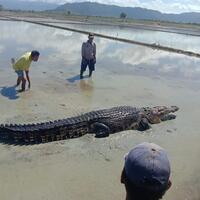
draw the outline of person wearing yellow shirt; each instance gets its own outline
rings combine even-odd
[[[28,83],[28,87],[30,90],[31,84],[29,76],[29,69],[32,61],[37,62],[39,58],[40,53],[38,51],[34,50],[30,52],[28,52],[23,55],[15,62],[15,60],[13,57],[11,60],[12,64],[14,69],[17,74],[18,78],[17,79],[17,85],[15,86],[19,86],[21,82],[21,92],[25,91],[26,85],[26,80],[27,78]],[[26,78],[25,78],[24,73],[26,74]]]

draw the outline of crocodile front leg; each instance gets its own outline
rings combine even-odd
[[[144,131],[150,128],[151,128],[151,127],[148,120],[147,116],[143,113],[138,113],[137,121],[133,122],[130,127],[130,129],[141,131]]]
[[[148,118],[141,118],[140,123],[139,121],[137,130],[142,131],[144,131],[151,128],[151,127],[147,119]]]
[[[96,139],[97,138],[108,137],[111,132],[109,127],[106,125],[102,123],[96,122],[94,123],[90,126],[91,133],[92,132],[96,133],[95,134]]]

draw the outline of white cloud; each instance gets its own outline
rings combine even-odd
[[[73,39],[72,38],[77,36],[70,31],[66,31],[57,29],[47,28],[41,29],[41,27],[39,26],[21,22],[17,24],[13,23],[13,26],[7,26],[6,22],[1,24],[1,34],[0,41],[4,41],[8,40],[15,41],[17,45],[21,43],[20,51],[23,52],[27,51],[27,46],[31,45],[32,47],[36,49],[40,48],[41,51],[45,51],[48,49],[53,49],[54,52],[52,57],[48,60],[53,60],[56,55],[56,59],[60,58],[65,60],[66,59],[68,63],[72,64],[77,61],[77,56],[80,56],[81,44],[82,41],[84,41],[83,39],[88,38],[84,35],[80,35],[83,37],[78,38],[75,44]],[[47,37],[37,37],[37,39],[35,39],[36,35],[48,36],[48,43],[47,41]],[[3,51],[3,47],[0,46],[0,53],[2,49]],[[24,33],[22,38],[22,32]],[[70,46],[70,51],[69,49]]]
[[[107,4],[111,4],[121,6],[140,7],[151,9],[159,10],[159,11],[167,13],[172,13],[191,12],[200,12],[200,0],[107,0],[105,3],[105,0],[88,0],[86,1],[97,2]],[[63,4],[71,2],[82,2],[87,0],[26,0],[29,1],[39,1],[52,3]]]

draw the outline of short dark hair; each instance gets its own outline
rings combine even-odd
[[[171,183],[169,179],[170,175],[170,165],[166,151],[161,147],[153,143],[144,142],[137,145],[132,149],[129,152],[125,157],[125,161],[124,168],[122,173],[121,182],[125,184],[126,192],[127,190],[127,195],[129,200],[135,199],[146,200],[157,200],[161,198],[170,187]]]
[[[155,191],[149,190],[146,188],[136,186],[136,185],[129,180],[126,174],[125,170],[123,170],[122,175],[124,178],[124,182],[127,194],[130,200],[136,199],[145,200],[158,200],[162,198],[168,188],[167,187],[160,189],[162,190]]]
[[[31,57],[39,56],[40,55],[39,51],[35,50],[34,50],[32,51],[31,52]]]
[[[93,38],[94,38],[94,33],[90,33],[89,32],[88,37]]]

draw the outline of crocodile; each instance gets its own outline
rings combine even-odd
[[[140,108],[128,106],[120,106],[107,109],[103,109],[89,112],[78,116],[66,118],[65,119],[46,122],[33,124],[0,124],[0,141],[5,141],[12,144],[23,144],[21,143],[29,144],[42,143],[54,141],[67,139],[80,137],[88,133],[94,133],[96,137],[106,137],[110,134],[126,130],[132,130],[144,131],[152,127],[150,124],[155,124],[168,120],[175,119],[176,115],[172,114],[180,109],[176,106],[170,106],[142,107]]]

